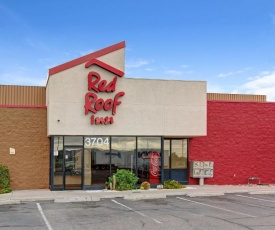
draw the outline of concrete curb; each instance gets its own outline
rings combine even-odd
[[[222,196],[226,194],[222,192],[211,192],[213,193],[206,192],[208,193],[198,193],[186,194],[186,196],[191,197],[205,197],[218,196]]]
[[[52,198],[23,198],[21,199],[13,199],[14,201],[18,201],[22,203],[27,202],[37,202],[52,201],[53,203],[54,199]]]
[[[54,200],[54,203],[66,203],[81,202],[87,202],[92,201],[92,198],[90,197],[72,197],[68,198],[58,198]]]
[[[248,194],[253,195],[262,195],[275,194],[275,191],[251,191],[253,192],[249,192]]]
[[[21,201],[17,200],[8,200],[4,201],[0,201],[0,206],[3,205],[8,205],[21,204]]]
[[[127,200],[133,200],[164,199],[171,196],[201,197],[222,196],[226,194],[239,193],[246,193],[252,195],[256,195],[275,194],[275,185],[267,187],[251,186],[191,186],[184,189],[171,190],[167,189],[157,190],[158,189],[142,190],[118,191],[112,191],[106,190],[100,191],[87,190],[65,191],[51,191],[47,189],[39,190],[33,190],[13,191],[12,193],[4,194],[0,194],[0,205],[22,204],[28,202],[46,202],[63,203],[86,202],[94,202],[106,199],[112,199],[121,198]]]
[[[153,199],[162,199],[166,198],[166,194],[128,194],[124,196],[124,199],[127,200],[138,200]]]

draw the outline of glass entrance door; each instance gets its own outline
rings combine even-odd
[[[171,180],[176,180],[183,184],[187,184],[188,183],[188,179],[187,158],[187,139],[168,139],[164,140],[164,180],[173,179]]]
[[[83,148],[81,147],[65,147],[63,157],[64,155],[64,168],[65,166],[64,175],[64,189],[82,189],[83,183]]]

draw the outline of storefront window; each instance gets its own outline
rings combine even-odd
[[[182,139],[178,140],[172,140],[171,143],[171,168],[174,169],[186,169],[187,167],[187,139]]]
[[[55,136],[54,139],[53,153],[54,159],[53,165],[54,183],[54,187],[59,187],[63,188],[63,136]]]
[[[52,150],[52,169],[53,180],[52,182],[53,188],[62,189],[69,189],[75,186],[74,188],[80,189],[86,186],[104,186],[109,177],[119,169],[125,169],[130,171],[137,175],[140,179],[138,183],[142,183],[143,181],[147,181],[151,184],[159,184],[161,179],[161,145],[162,137],[138,137],[134,136],[130,137],[106,136],[54,136]],[[164,168],[169,170],[171,162],[171,148],[168,140],[169,147],[165,144],[165,151]],[[71,177],[75,180],[78,176],[77,184],[72,182]],[[173,167],[179,167],[176,163]],[[177,153],[181,151],[176,150]],[[177,157],[183,157],[181,155]]]
[[[84,149],[85,147],[84,154],[84,186],[99,185],[104,185],[111,173],[110,170],[110,137],[104,136],[98,137],[100,136],[88,136],[84,137]]]
[[[65,136],[64,139],[64,145],[67,146],[79,146],[81,145],[82,147],[83,143],[83,137],[81,136]]]
[[[138,177],[140,178],[140,182],[147,181],[151,184],[156,184],[160,183],[161,175],[161,137],[138,137],[138,141],[137,142],[138,146],[137,155],[137,159]]]
[[[170,169],[170,140],[164,140],[164,169]]]
[[[135,155],[136,143],[136,137],[112,137],[111,142],[111,148],[112,146],[111,155],[111,162],[112,172],[117,170],[115,169],[125,169],[129,170],[134,173],[136,173],[136,159]]]

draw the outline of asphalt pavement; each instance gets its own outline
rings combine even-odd
[[[100,201],[101,199],[105,199],[122,198],[126,200],[135,200],[154,199],[165,198],[169,196],[181,196],[194,197],[217,196],[221,196],[228,193],[246,193],[255,195],[256,194],[275,194],[275,185],[240,185],[236,186],[230,185],[192,185],[182,189],[159,189],[141,190],[121,191],[99,190],[76,190],[54,191],[47,189],[25,190],[16,190],[9,193],[0,195],[0,205],[7,204],[19,204],[24,202],[33,201],[52,201],[56,203],[68,203],[75,202],[96,201]]]

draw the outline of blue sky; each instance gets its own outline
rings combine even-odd
[[[200,80],[207,81],[207,92],[222,93],[266,94],[268,101],[275,101],[275,0],[141,0],[137,1],[125,0],[46,0],[0,0],[0,84],[31,85],[45,85],[48,69],[87,54],[122,41],[126,41],[126,77],[137,78],[189,80]]]

